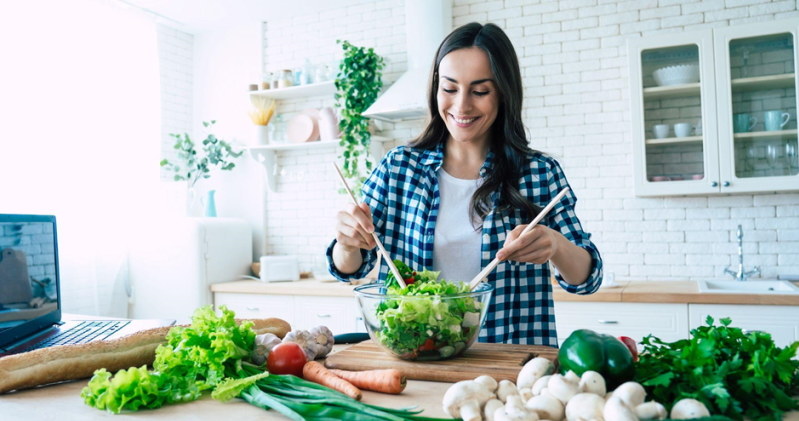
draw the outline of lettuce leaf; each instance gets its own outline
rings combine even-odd
[[[218,316],[210,306],[197,309],[193,316],[191,325],[186,327],[178,326],[171,328],[166,337],[166,342],[157,348],[152,371],[143,366],[120,370],[113,375],[104,369],[97,370],[81,393],[85,403],[90,406],[116,413],[126,410],[134,411],[144,408],[157,408],[167,404],[197,400],[205,390],[212,389],[229,377],[238,377],[242,359],[248,358],[254,343],[255,333],[249,320],[237,325],[233,312],[222,305]]]

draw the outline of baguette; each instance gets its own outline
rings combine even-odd
[[[171,326],[166,326],[140,331],[117,339],[79,344],[54,346],[8,356],[0,357],[0,394],[15,390],[24,389],[47,384],[90,377],[96,369],[104,368],[112,373],[122,369],[153,364],[156,346],[165,343],[165,337]],[[254,329],[257,334],[272,333],[282,338],[291,330],[290,324],[279,318],[251,319],[255,324]],[[235,319],[240,323],[243,319]]]

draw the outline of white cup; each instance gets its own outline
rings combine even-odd
[[[657,124],[653,126],[652,131],[656,139],[661,139],[665,138],[669,135],[670,127],[668,124]]]
[[[682,123],[678,123],[674,124],[674,132],[676,137],[685,137],[690,136],[692,127],[690,123],[680,122]]]
[[[764,125],[766,131],[775,131],[782,130],[788,123],[791,117],[789,113],[775,110],[773,111],[766,111],[764,114]]]

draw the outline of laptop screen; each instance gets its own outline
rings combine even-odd
[[[58,260],[55,217],[50,215],[20,215],[0,214],[0,347],[59,322],[61,318],[60,308]]]

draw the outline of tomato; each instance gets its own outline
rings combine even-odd
[[[637,345],[634,339],[631,338],[626,336],[621,336],[617,338],[630,350],[630,351],[633,357],[633,361],[638,361],[638,352]]]
[[[435,343],[434,342],[432,338],[428,338],[421,346],[418,347],[419,351],[431,351],[436,349]]]
[[[267,358],[267,367],[269,372],[275,374],[291,374],[298,377],[302,377],[303,366],[307,361],[306,355],[301,346],[296,343],[290,342],[284,342],[277,345],[272,349]]]

